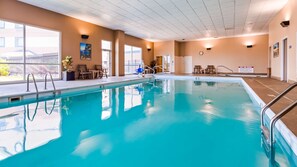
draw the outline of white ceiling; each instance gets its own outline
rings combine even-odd
[[[126,34],[153,41],[158,40],[192,40],[216,37],[225,37],[255,34],[267,33],[269,23],[274,16],[281,10],[288,0],[19,0],[19,1],[43,8],[82,20],[103,26],[108,28],[125,31]]]

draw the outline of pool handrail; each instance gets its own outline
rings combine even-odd
[[[39,93],[35,78],[33,73],[29,73],[27,76],[27,92],[30,92],[29,87],[29,82],[30,76],[32,76],[33,82],[35,86],[36,92],[36,99],[38,99],[39,95]]]
[[[297,82],[293,83],[295,84],[292,84],[281,93],[277,96],[271,101],[267,104],[261,109],[261,127],[265,126],[264,125],[264,118],[266,110],[272,106],[274,104],[282,97],[292,90],[294,88],[297,86]]]
[[[56,89],[55,84],[53,80],[52,74],[49,72],[48,71],[45,75],[44,80],[45,84],[44,89],[47,90],[47,77],[49,74],[51,81],[54,91],[53,92],[55,96],[56,92]]]
[[[149,66],[147,65],[144,66],[147,67],[149,69],[153,70],[153,74],[155,74],[155,70]]]
[[[222,67],[230,71],[232,72],[230,73],[234,73],[235,72],[231,69],[223,65],[218,65],[217,67],[216,74],[220,73],[218,71],[219,67]]]
[[[277,114],[271,119],[270,124],[270,132],[269,130],[270,134],[270,144],[272,147],[274,140],[274,129],[276,122],[292,110],[297,104],[297,100],[294,100],[296,101],[292,103],[284,109],[279,113]]]
[[[162,69],[162,73],[165,73],[165,67],[164,69],[162,65],[157,65],[159,66],[154,66],[154,70],[155,68],[159,68]],[[169,72],[169,71],[168,70],[168,72]]]

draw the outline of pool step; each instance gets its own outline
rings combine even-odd
[[[267,157],[270,157],[271,151],[270,153],[271,149],[270,151],[270,146],[265,138],[265,137],[262,133],[261,138],[261,145],[264,150],[265,153]]]
[[[265,126],[261,126],[262,133],[264,136],[267,142],[269,139],[270,133],[268,128]]]
[[[261,133],[262,145],[263,147],[268,158],[269,156],[270,158],[271,149],[269,141],[269,129],[265,126],[261,126],[261,130],[262,134]]]

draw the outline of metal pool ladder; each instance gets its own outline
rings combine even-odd
[[[153,72],[153,74],[155,74],[155,70],[154,69],[147,65],[144,66],[147,67],[147,68],[152,70]]]
[[[274,138],[274,129],[276,122],[293,109],[297,104],[297,100],[293,102],[279,113],[274,116],[270,121],[269,123],[269,127],[265,126],[264,122],[264,118],[266,110],[271,107],[271,106],[277,102],[284,96],[294,88],[297,86],[297,82],[291,85],[285,90],[277,96],[271,101],[267,104],[261,109],[261,129],[262,137],[264,137],[265,138],[264,143],[266,148],[264,149],[268,149],[268,152],[270,152],[270,158],[274,161]]]
[[[219,67],[221,67],[228,70],[232,73],[233,73],[235,72],[231,69],[223,65],[218,65],[217,67],[216,74],[219,74],[218,70],[219,72],[218,68],[219,70]]]
[[[36,99],[40,98],[39,97],[39,93],[35,78],[33,73],[31,73],[27,75],[27,92],[30,92],[29,87],[29,82],[30,76],[32,76],[33,82],[35,86],[36,92]]]
[[[49,72],[48,71],[45,75],[44,81],[45,83],[44,89],[47,90],[47,77],[49,74],[51,81],[54,91],[53,92],[54,96],[56,93],[56,89],[53,79],[52,74]]]

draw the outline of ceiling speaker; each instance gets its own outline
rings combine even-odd
[[[284,21],[279,24],[283,27],[288,27],[290,25],[290,21]]]

